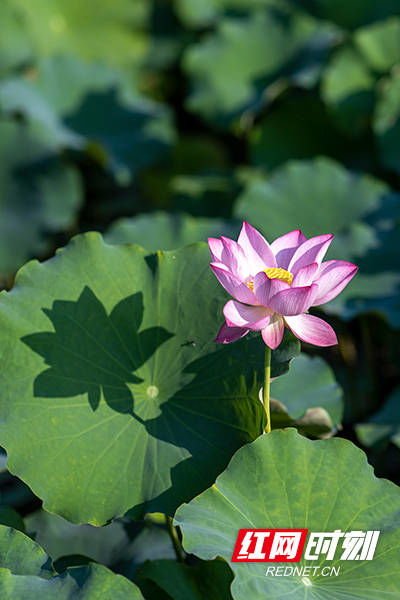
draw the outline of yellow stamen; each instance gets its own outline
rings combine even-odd
[[[269,268],[264,270],[269,279],[277,279],[281,281],[285,282],[291,285],[293,280],[293,274],[286,270],[281,268]]]
[[[254,282],[251,280],[249,280],[246,284],[248,288],[252,291],[254,291]]]
[[[268,268],[263,271],[267,275],[269,279],[277,279],[281,281],[285,282],[291,285],[293,281],[293,274],[281,268]],[[250,280],[246,282],[247,287],[252,291],[254,291],[254,280]]]

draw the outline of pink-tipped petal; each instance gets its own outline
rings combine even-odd
[[[239,245],[241,246],[252,268],[253,273],[256,273],[270,267],[276,267],[276,262],[274,254],[265,238],[254,228],[246,222],[243,222],[242,228],[238,240]]]
[[[284,319],[279,315],[275,314],[272,315],[269,323],[262,331],[262,337],[266,345],[270,347],[273,350],[277,348],[281,342],[283,337],[284,329]]]
[[[311,238],[302,243],[296,250],[289,264],[288,269],[291,272],[295,275],[303,267],[315,262],[320,264],[324,257],[333,239],[333,234],[325,234],[327,235],[322,235]]]
[[[223,244],[221,240],[216,238],[208,238],[208,244],[210,252],[212,259],[213,262],[217,262],[221,264],[222,260]]]
[[[214,342],[218,343],[222,343],[224,344],[233,342],[245,336],[249,331],[249,330],[237,327],[229,327],[224,323],[221,327],[214,341]]]
[[[276,312],[284,316],[291,316],[298,315],[306,311],[311,305],[318,290],[318,286],[315,284],[309,286],[294,288],[290,288],[279,292],[272,297],[269,302],[270,307]]]
[[[231,296],[238,300],[247,304],[257,305],[258,303],[252,291],[238,278],[225,268],[223,268],[220,264],[212,263],[210,265],[214,273],[221,284]]]
[[[303,235],[302,231],[298,229],[290,232],[277,238],[270,246],[275,256],[278,267],[287,269],[290,261],[295,251],[299,245],[306,241],[306,237]]]
[[[311,285],[314,281],[317,272],[319,268],[319,263],[315,262],[301,268],[296,274],[293,279],[292,283],[293,287],[299,287]]]
[[[221,235],[221,240],[223,247],[221,258],[222,258],[221,262],[225,264],[231,272],[243,281],[250,275],[248,260],[246,258],[243,250],[238,243]]]
[[[302,315],[287,317],[285,319],[286,323],[292,331],[300,340],[318,346],[331,346],[338,343],[336,335],[334,331],[330,325],[318,317],[308,314],[302,314]]]
[[[225,305],[223,311],[228,327],[241,327],[256,331],[264,328],[268,322],[270,317],[270,311],[264,307],[260,306],[248,306],[236,301],[230,300]]]
[[[254,293],[259,303],[264,306],[269,306],[269,299],[280,291],[284,289],[288,289],[291,287],[288,283],[281,281],[277,279],[271,279],[263,272],[259,272],[256,276],[253,283],[254,287]]]
[[[351,263],[344,261],[336,260],[333,260],[322,263],[316,281],[318,284],[318,292],[313,302],[313,305],[321,305],[335,298],[346,286],[358,271],[358,267]]]

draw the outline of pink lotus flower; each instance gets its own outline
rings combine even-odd
[[[208,243],[213,261],[210,265],[218,280],[235,300],[229,300],[225,305],[223,311],[226,321],[222,326],[215,341],[221,343],[233,342],[245,336],[251,330],[260,332],[265,343],[274,350],[281,343],[285,325],[301,340],[319,346],[329,346],[337,343],[337,337],[330,325],[321,319],[308,313],[309,307],[322,305],[337,296],[355,275],[359,268],[351,263],[339,260],[322,261],[334,236],[327,234],[307,239],[300,230],[294,230],[278,238],[270,245],[256,229],[244,222],[237,242],[228,238],[209,238]]]

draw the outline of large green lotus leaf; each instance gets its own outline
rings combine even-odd
[[[33,255],[42,252],[46,247],[46,232],[61,231],[71,226],[82,201],[82,192],[80,179],[76,170],[59,160],[37,134],[35,130],[27,124],[4,121],[0,124],[0,275],[11,274]]]
[[[354,35],[354,40],[357,46],[364,56],[371,68],[378,72],[387,72],[400,61],[400,18],[393,17],[385,21],[379,22],[364,28],[356,31]]]
[[[240,228],[238,224],[218,219],[192,217],[182,213],[174,215],[160,211],[131,218],[122,218],[111,225],[105,235],[105,240],[109,243],[135,243],[142,246],[151,251],[162,250],[169,250],[200,241],[206,241],[208,237],[218,237],[222,235],[236,239]]]
[[[109,600],[112,594],[113,600],[144,600],[140,590],[130,581],[113,573],[103,566],[94,564],[68,569],[61,575],[56,575],[51,565],[51,559],[42,549],[39,545],[20,532],[4,526],[0,526],[0,591],[2,600],[51,600],[55,598],[62,600],[69,600],[73,598],[79,598],[83,600]]]
[[[71,130],[79,134],[88,140],[88,148],[100,161],[103,165],[116,171],[118,176],[125,179],[129,178],[129,173],[137,173],[140,169],[160,160],[170,148],[174,139],[174,132],[169,112],[167,107],[144,99],[131,102],[120,100],[116,90],[112,89],[102,93],[92,93],[86,96],[83,102],[75,112],[66,118],[66,123]]]
[[[323,99],[330,108],[338,123],[346,133],[359,134],[365,131],[368,127],[374,105],[375,95],[375,79],[362,57],[353,48],[345,47],[337,51],[324,71],[321,89]]]
[[[353,29],[357,27],[381,20],[398,13],[398,4],[397,0],[381,0],[378,2],[375,0],[351,0],[351,2],[345,3],[341,0],[291,0],[294,4],[302,6],[308,10],[315,16],[322,19],[331,21],[345,28]]]
[[[372,416],[367,422],[356,425],[356,432],[359,440],[366,446],[385,446],[390,441],[400,448],[400,387],[397,387],[390,395],[381,410]]]
[[[273,428],[292,425],[297,427],[300,432],[315,437],[331,433],[340,425],[343,414],[343,406],[342,391],[335,379],[334,373],[326,362],[318,357],[312,357],[302,354],[292,362],[288,373],[272,382],[271,387],[271,415]],[[299,389],[300,379],[303,383]]]
[[[208,561],[202,561],[193,567],[171,560],[158,560],[154,561],[148,561],[138,570],[135,579],[148,599],[167,600],[231,600],[230,587],[233,577],[232,573],[225,561],[220,560]]]
[[[225,472],[217,479],[216,484],[176,512],[175,522],[183,529],[183,545],[187,551],[207,560],[218,556],[230,561],[239,528],[305,528],[312,532],[341,530],[345,532],[355,531],[380,530],[380,536],[373,561],[337,561],[325,563],[325,555],[314,561],[301,560],[300,566],[341,566],[339,576],[325,577],[311,572],[310,577],[292,576],[275,577],[266,574],[266,563],[229,563],[235,575],[231,590],[234,600],[282,600],[287,598],[347,600],[359,598],[365,600],[388,600],[400,594],[400,582],[397,567],[400,544],[399,514],[400,508],[400,489],[391,482],[375,478],[363,452],[346,440],[336,438],[311,442],[290,428],[262,436],[236,453]]]
[[[391,77],[382,82],[379,92],[373,126],[377,139],[382,163],[388,168],[400,173],[400,160],[398,151],[398,147],[400,138],[400,73],[395,71]]]
[[[263,411],[258,396],[257,374],[263,372],[264,346],[259,335],[222,347],[213,341],[222,319],[222,307],[227,297],[209,268],[209,252],[206,244],[196,244],[176,251],[149,256],[138,246],[106,245],[99,234],[92,233],[77,237],[54,258],[44,263],[31,262],[19,272],[14,290],[0,294],[2,380],[0,384],[0,443],[7,451],[9,469],[29,485],[44,502],[45,508],[75,522],[102,524],[134,507],[133,515],[156,511],[171,513],[183,501],[192,497],[210,484],[238,447],[255,438],[262,431]],[[300,351],[298,341],[289,335],[273,356],[273,377],[288,370],[288,361]]]
[[[229,121],[251,106],[262,105],[267,101],[266,87],[280,75],[283,68],[296,59],[298,54],[310,41],[315,30],[315,24],[307,18],[292,14],[281,16],[272,11],[266,12],[257,11],[244,18],[225,17],[219,20],[216,31],[208,34],[197,43],[188,48],[183,61],[184,68],[191,81],[192,87],[187,103],[189,109],[200,114],[207,119]],[[331,37],[329,32],[327,44],[330,45]]]
[[[33,3],[22,0],[6,0],[14,8],[23,23],[27,38],[31,41],[37,56],[60,54],[71,54],[83,59],[107,61],[114,64],[129,63],[143,58],[147,47],[146,37],[140,29],[146,24],[149,10],[148,3],[144,0],[116,0],[111,4],[106,0],[98,0],[95,11],[91,5],[79,0],[37,0]]]

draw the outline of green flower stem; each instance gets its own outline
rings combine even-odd
[[[263,403],[266,415],[267,421],[265,429],[265,433],[270,433],[271,431],[270,403],[270,399],[271,363],[271,350],[266,344],[265,351],[264,379],[263,392]]]
[[[180,540],[176,529],[173,523],[173,519],[169,515],[165,515],[166,523],[168,532],[175,552],[176,558],[178,562],[184,562],[183,552]]]

